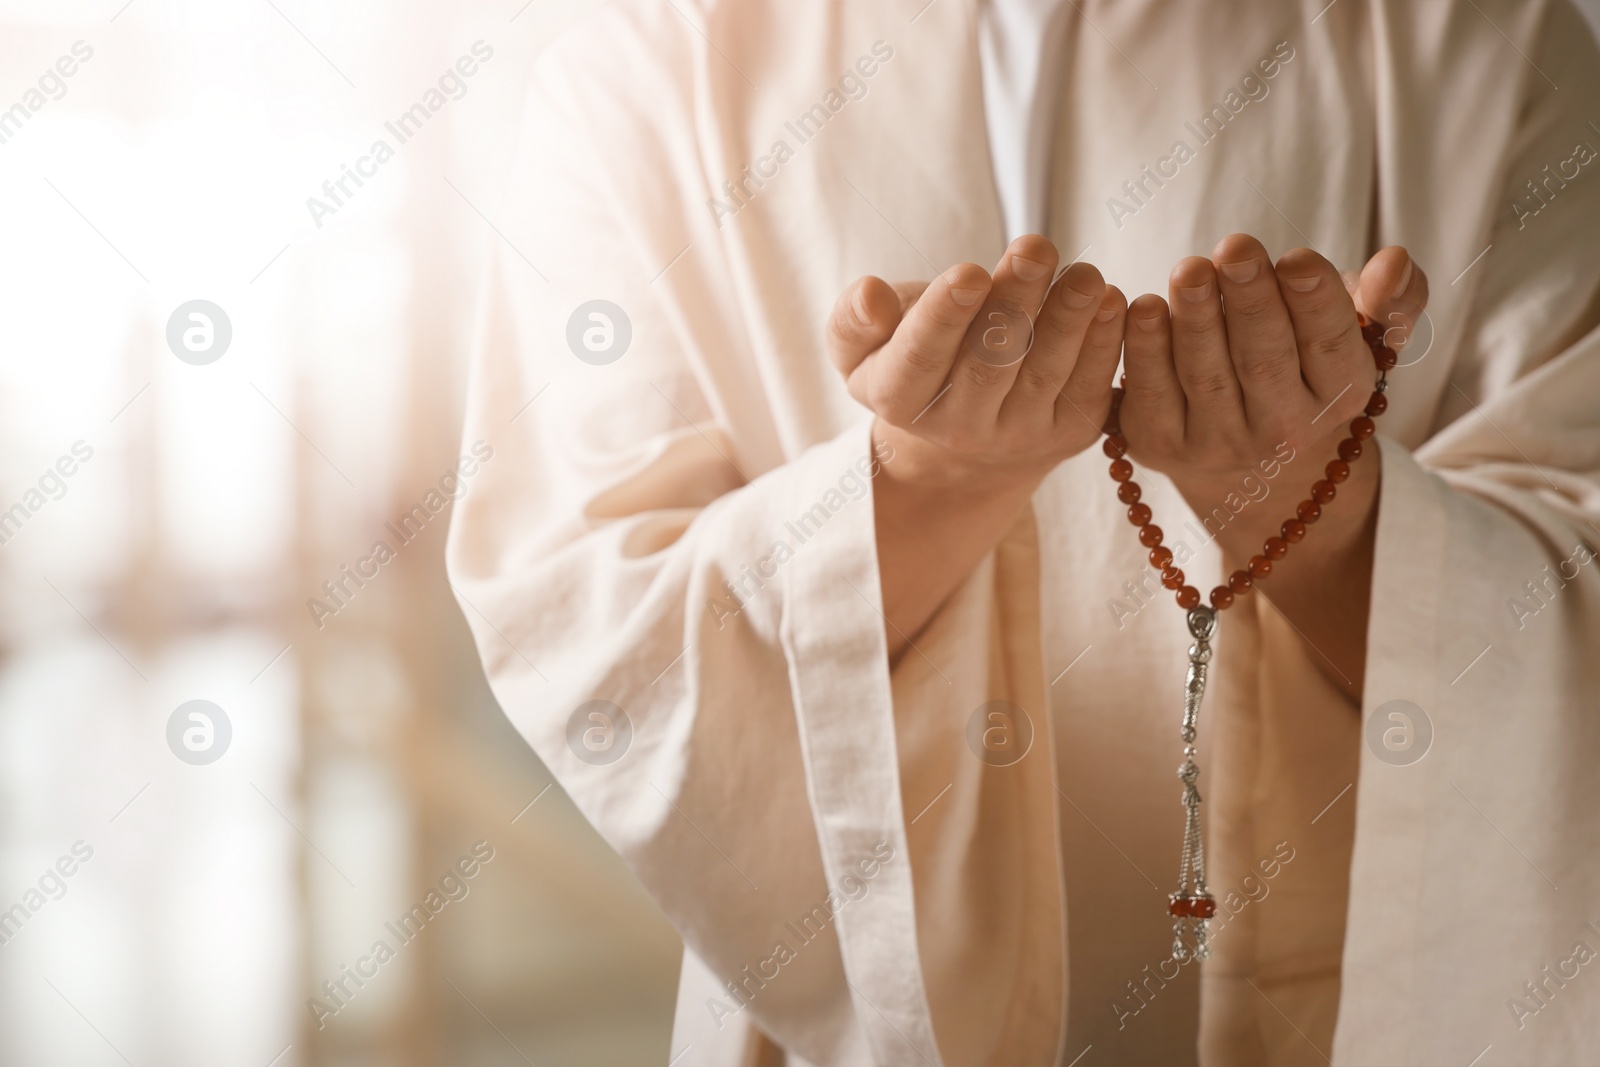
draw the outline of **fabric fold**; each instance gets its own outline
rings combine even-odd
[[[1348,268],[1386,243],[1406,244],[1435,280],[1428,325],[1395,374],[1375,460],[1383,464],[1365,698],[1360,709],[1329,685],[1291,624],[1260,601],[1227,619],[1200,737],[1213,881],[1229,914],[1204,981],[1164,969],[1166,873],[1177,860],[1176,709],[1188,636],[1116,503],[1097,452],[1067,461],[891,669],[886,660],[872,513],[868,423],[826,359],[823,327],[836,295],[861,273],[908,281],[958,261],[995,262],[1004,232],[985,147],[974,2],[826,5],[802,17],[770,4],[607,4],[539,58],[496,241],[465,437],[492,450],[454,512],[449,574],[505,713],[653,895],[687,943],[674,1052],[686,1063],[821,1065],[1073,1062],[1177,1063],[1210,1063],[1468,1063],[1592,1060],[1600,981],[1572,968],[1577,941],[1599,949],[1592,782],[1600,751],[1594,702],[1600,453],[1593,398],[1600,394],[1600,178],[1561,170],[1587,126],[1580,103],[1600,97],[1600,63],[1566,3],[1266,5],[1239,26],[1195,6],[1086,2],[1067,19],[1049,203],[1051,238],[1129,292],[1163,288],[1172,263],[1242,229],[1279,251],[1307,242]],[[1195,584],[1221,579],[1213,517],[1187,517],[1171,484],[1149,475],[1144,489]],[[1303,458],[1241,486],[1250,507],[1293,506],[1320,458]],[[1432,728],[1427,754],[1407,763],[1381,742],[1401,700]],[[1027,721],[1033,744],[1015,761],[986,745]],[[1184,58],[1156,71],[1147,49],[1177,43]]]
[[[897,745],[870,499],[845,521],[820,526],[786,573],[781,635],[806,766],[808,792],[826,873],[832,886],[859,879],[861,863],[878,870],[870,891],[837,918],[844,972],[871,1055],[863,1062],[904,1065],[941,1062],[922,979],[896,753]],[[870,420],[831,450],[836,462],[812,467],[811,476],[795,486],[795,500],[824,499],[839,491],[829,480],[831,467],[854,469],[855,458],[871,456]]]

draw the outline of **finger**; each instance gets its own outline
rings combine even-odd
[[[1220,303],[1215,270],[1210,260],[1193,256],[1180,261],[1169,280],[1173,364],[1187,401],[1187,437],[1204,436],[1243,425],[1245,416],[1241,392],[1228,347],[1227,330]]]
[[[1267,251],[1257,239],[1243,233],[1225,237],[1214,249],[1213,260],[1221,293],[1230,355],[1241,387],[1246,415],[1252,426],[1259,426],[1305,404],[1307,390],[1301,375],[1295,332]]]
[[[1090,264],[1078,262],[1069,266],[1050,289],[1037,318],[1033,343],[1018,369],[1016,378],[1001,407],[1001,419],[1007,419],[1031,412],[1051,419],[1055,404],[1077,361],[1084,337],[1099,310],[1107,287],[1099,271]]]
[[[1126,323],[1127,303],[1121,291],[1114,286],[1107,286],[1086,329],[1073,366],[1054,406],[1054,422],[1061,429],[1088,422],[1088,432],[1097,436],[1109,412],[1112,382],[1121,354]]]
[[[1293,325],[1301,373],[1314,394],[1321,413],[1313,418],[1323,430],[1337,424],[1340,416],[1324,421],[1328,405],[1343,402],[1347,411],[1359,410],[1366,402],[1374,376],[1371,352],[1362,339],[1352,300],[1335,267],[1321,255],[1307,248],[1295,248],[1280,258],[1276,270]]]
[[[1405,249],[1399,246],[1391,246],[1381,250],[1370,259],[1360,273],[1356,296],[1356,305],[1369,319],[1386,327],[1385,343],[1396,350],[1406,343],[1428,301],[1429,289],[1427,276]]]
[[[933,280],[901,320],[891,340],[856,373],[868,375],[864,394],[867,405],[893,425],[908,426],[943,390],[963,339],[990,288],[991,278],[983,268],[969,263],[954,266]]]
[[[1049,288],[1058,258],[1054,244],[1040,235],[1024,235],[1011,243],[995,272],[993,287],[987,300],[969,328],[951,373],[949,394],[942,401],[951,418],[969,425],[993,424],[1035,335],[1034,323]]]
[[[1121,423],[1132,450],[1139,453],[1158,450],[1166,454],[1184,441],[1187,417],[1187,397],[1177,376],[1172,350],[1171,316],[1166,301],[1154,294],[1145,294],[1134,300],[1127,310],[1123,344],[1123,359],[1125,375]]]
[[[853,283],[841,293],[830,314],[825,332],[827,353],[835,366],[847,378],[871,354],[887,342],[902,319],[902,299],[883,279],[867,275]]]
[[[899,300],[902,313],[909,310],[919,299],[930,283],[925,280],[892,283],[892,287]]]

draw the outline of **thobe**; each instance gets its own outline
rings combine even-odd
[[[1349,270],[1386,244],[1404,244],[1431,274],[1429,322],[1394,374],[1377,450],[1382,472],[1365,679],[1330,682],[1293,626],[1257,596],[1224,617],[1200,734],[1211,881],[1224,907],[1213,960],[1172,977],[1165,907],[1180,844],[1177,722],[1188,634],[1123,518],[1097,448],[1066,461],[891,670],[885,650],[871,501],[869,422],[824,357],[824,322],[838,292],[860,274],[916,279],[963,260],[993,265],[1005,242],[985,141],[973,0],[805,5],[680,0],[612,5],[565,34],[537,61],[490,280],[465,435],[496,450],[457,507],[448,565],[496,695],[512,722],[669,915],[687,945],[672,1053],[697,1064],[1374,1063],[1600,1062],[1600,939],[1600,819],[1596,812],[1600,503],[1600,161],[1600,64],[1586,28],[1566,3],[1075,4],[1050,172],[1049,237],[1130,293],[1164,289],[1172,263],[1240,230],[1277,251],[1308,244]],[[1202,523],[1167,482],[1144,473],[1148,496],[1201,588],[1224,573],[1212,532],[1241,504],[1289,513],[1327,457],[1295,456]],[[585,759],[571,719],[594,699],[622,708],[631,732],[621,759]],[[1015,764],[980,761],[983,705],[999,699],[1021,707],[1032,741]],[[1390,744],[1391,730],[1431,736],[1425,756]],[[1314,534],[1290,565],[1317,566]]]

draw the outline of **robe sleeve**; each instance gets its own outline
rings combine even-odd
[[[1600,1053],[1600,980],[1569,969],[1600,950],[1600,823],[1595,814],[1595,768],[1600,765],[1600,561],[1600,159],[1596,158],[1600,63],[1592,39],[1570,4],[1554,3],[1458,12],[1465,20],[1491,16],[1519,50],[1491,42],[1515,77],[1504,79],[1516,111],[1501,149],[1445,161],[1419,140],[1433,119],[1416,113],[1392,123],[1381,182],[1391,188],[1382,240],[1446,247],[1439,235],[1455,228],[1452,261],[1429,264],[1435,295],[1433,350],[1425,333],[1393,378],[1395,396],[1416,385],[1435,391],[1434,432],[1411,449],[1384,437],[1344,980],[1333,1062],[1484,1062],[1593,1062]],[[1493,176],[1488,198],[1457,195],[1472,182],[1449,178],[1451,165]],[[1392,726],[1392,739],[1425,746],[1425,754],[1393,752],[1383,738]],[[1441,130],[1439,144],[1464,144]],[[1478,77],[1458,62],[1456,77]]]
[[[893,708],[875,553],[871,476],[877,465],[865,416],[793,457],[777,456],[769,439],[729,427],[761,425],[768,400],[749,378],[744,339],[714,243],[678,250],[670,234],[671,196],[617,202],[615,161],[601,166],[591,139],[638,125],[606,122],[607,99],[574,87],[557,63],[538,64],[506,206],[494,215],[496,249],[471,380],[465,439],[492,451],[458,503],[448,542],[448,572],[500,706],[588,819],[627,862],[685,939],[704,1004],[679,1004],[679,1042],[699,1043],[686,1062],[722,1063],[727,1031],[754,1022],[796,1056],[815,1063],[938,1063],[922,982],[896,767]],[[650,175],[669,188],[694,138],[680,128],[638,147],[626,179]],[[650,121],[676,121],[668,100]]]

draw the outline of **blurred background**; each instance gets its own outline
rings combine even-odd
[[[478,279],[493,241],[529,63],[553,36],[596,6],[591,0],[343,0],[0,1],[0,644],[0,1065],[667,1064],[680,941],[623,865],[592,832],[494,705],[441,565],[449,498],[428,495],[455,466]],[[363,565],[378,540],[394,558]]]
[[[370,0],[57,0],[0,7],[0,604],[0,1065],[665,1064],[681,943],[623,865],[578,815],[495,705],[442,567],[448,505],[426,523],[401,521],[458,463],[466,356],[530,62],[551,37],[595,5],[519,0],[375,3]],[[382,539],[395,555],[359,587],[345,576]],[[167,337],[174,310],[198,299],[212,325],[180,315],[179,359]],[[170,718],[196,699],[205,719]],[[460,860],[476,873],[439,884]],[[417,904],[430,921],[399,921]],[[370,159],[380,138],[393,158]]]

